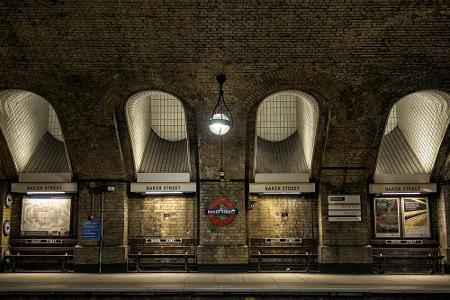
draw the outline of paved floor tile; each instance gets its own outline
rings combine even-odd
[[[52,291],[75,291],[146,292],[174,292],[178,291],[193,292],[232,292],[236,293],[245,292],[328,292],[417,293],[432,293],[441,292],[450,293],[450,275],[343,275],[321,274],[283,273],[142,273],[108,274],[54,273],[2,273],[0,277],[0,292],[11,291],[35,292]]]

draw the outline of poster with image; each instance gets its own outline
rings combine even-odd
[[[403,218],[403,223],[404,237],[430,237],[429,211],[428,208],[428,198],[402,198]]]
[[[71,201],[70,197],[43,197],[24,197],[22,201],[21,235],[36,236],[65,236],[69,235],[70,225],[70,215]]]
[[[399,198],[374,198],[375,224],[375,237],[400,237],[400,228],[399,205]]]

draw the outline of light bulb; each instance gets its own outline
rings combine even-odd
[[[217,135],[223,135],[227,133],[230,129],[231,125],[230,118],[226,115],[222,113],[215,113],[209,120],[209,127],[210,131]]]

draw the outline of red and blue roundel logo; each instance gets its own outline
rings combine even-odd
[[[231,223],[234,219],[238,212],[234,205],[231,201],[227,199],[222,197],[223,198],[216,199],[211,202],[206,210],[206,213],[212,222],[218,225],[227,225]]]

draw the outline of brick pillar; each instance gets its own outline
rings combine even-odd
[[[444,184],[440,186],[440,194],[438,200],[437,206],[438,226],[438,233],[440,249],[441,254],[445,256],[444,259],[444,271],[449,274],[450,270],[450,250],[449,246],[450,240],[450,184]]]
[[[2,202],[0,205],[1,227],[2,226],[1,230],[0,251],[1,251],[0,256],[0,262],[1,266],[0,269],[1,271],[5,267],[4,262],[4,256],[5,252],[8,248],[9,244],[9,241],[11,234],[6,236],[3,230],[3,224],[7,221],[11,222],[11,207],[7,208],[5,205],[5,198],[8,192],[8,185],[6,182],[2,182],[1,184],[0,182],[0,201]]]
[[[238,269],[247,268],[248,260],[248,248],[246,244],[246,227],[245,204],[245,182],[228,182],[225,184],[217,182],[202,182],[200,186],[200,244],[198,248],[198,262],[200,270],[210,270],[219,271],[227,269]],[[205,213],[205,212],[212,200],[222,197],[224,197],[230,200],[238,210],[238,213],[234,220],[228,225],[218,225],[212,222]]]
[[[371,225],[369,210],[367,188],[367,171],[356,169],[326,169],[321,171],[321,180],[319,188],[319,234],[320,238],[319,257],[319,267],[321,272],[340,273],[372,273],[372,253],[370,245]],[[328,195],[361,195],[362,222],[328,222]]]
[[[248,257],[246,218],[245,201],[246,197],[245,172],[245,160],[246,114],[238,113],[233,116],[234,123],[233,127],[226,135],[222,136],[223,142],[223,163],[225,178],[230,181],[224,183],[220,182],[221,153],[220,142],[220,137],[210,132],[207,126],[212,107],[205,107],[205,112],[198,114],[203,117],[198,121],[199,135],[198,133],[199,177],[200,182],[198,194],[199,200],[199,245],[197,251],[198,270],[205,270],[222,271],[228,269],[247,269],[248,263]],[[221,197],[228,198],[239,211],[234,220],[228,225],[218,225],[212,222],[204,212],[207,208],[211,201]]]
[[[86,240],[82,240],[82,222],[88,219],[91,214],[91,209],[92,201],[90,190],[95,194],[94,215],[94,220],[101,220],[101,191],[104,190],[103,221],[103,250],[101,251],[102,265],[102,272],[122,272],[126,271],[126,266],[128,250],[128,208],[127,185],[123,183],[96,183],[96,189],[90,189],[84,184],[80,184],[78,211],[78,244],[75,250],[75,270],[79,272],[98,272],[99,268],[100,245],[100,241]],[[115,191],[104,191],[107,186],[114,186]]]

